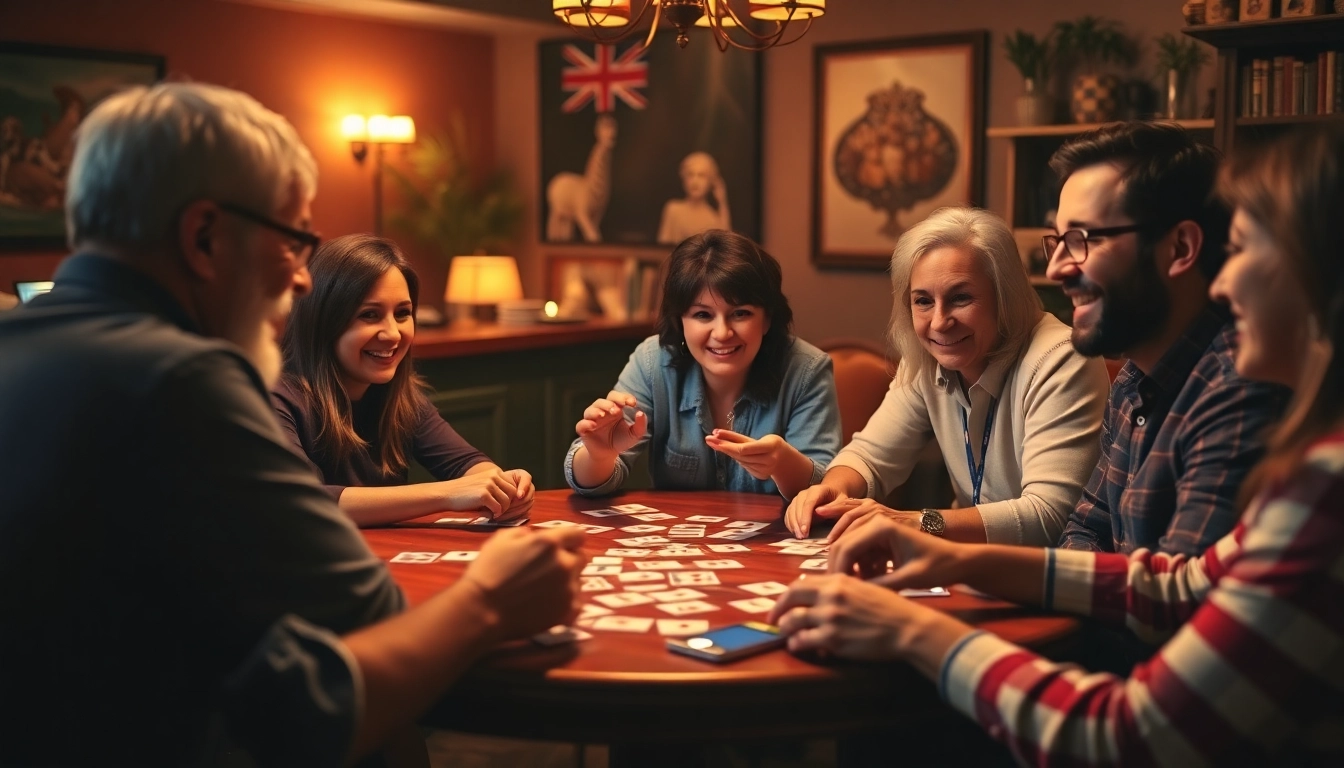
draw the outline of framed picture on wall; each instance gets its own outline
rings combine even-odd
[[[0,248],[60,248],[65,242],[65,229],[63,201],[68,170],[73,153],[73,131],[93,106],[107,96],[127,86],[154,83],[164,75],[164,60],[161,56],[57,47],[0,41]]]
[[[673,35],[658,35],[646,50],[642,38],[609,47],[573,38],[539,43],[541,178],[540,230],[544,242],[672,246],[688,236],[709,228],[728,228],[759,240],[760,121],[759,54],[733,49],[721,53],[707,35],[693,35],[687,48],[678,48]]]
[[[936,209],[947,205],[983,205],[983,150],[987,31],[967,32],[815,47],[815,128],[813,203],[813,262],[819,266],[886,269],[896,240],[906,229]]]

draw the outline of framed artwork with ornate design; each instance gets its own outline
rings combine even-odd
[[[822,267],[885,269],[900,233],[938,208],[950,205],[983,205],[983,172],[987,30],[815,47],[815,129],[813,201],[813,262]]]
[[[642,38],[610,47],[570,38],[539,43],[540,139],[540,232],[543,242],[618,245],[675,245],[685,237],[708,228],[729,228],[759,241],[760,125],[759,54],[733,49],[721,53],[707,35],[693,35],[686,49],[678,48],[673,35],[658,35],[645,50]]]

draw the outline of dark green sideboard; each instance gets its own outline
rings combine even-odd
[[[565,488],[562,468],[564,455],[575,436],[574,427],[587,404],[608,393],[637,344],[653,332],[651,324],[596,321],[581,324],[510,326],[490,324],[418,330],[412,351],[418,371],[432,387],[430,398],[443,416],[467,440],[504,468],[521,468],[531,472],[538,489]],[[633,473],[631,487],[647,485],[647,473],[642,466]],[[412,468],[412,482],[432,479],[418,467]]]

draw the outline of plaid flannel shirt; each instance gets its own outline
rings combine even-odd
[[[1147,376],[1129,361],[1116,376],[1103,420],[1100,460],[1063,532],[1060,548],[1129,554],[1140,548],[1196,556],[1229,531],[1236,522],[1235,500],[1242,480],[1262,455],[1265,430],[1280,416],[1289,394],[1285,387],[1246,380],[1235,373],[1235,329],[1225,313],[1211,304],[1187,329]]]
[[[1344,570],[1344,431],[1313,445],[1302,468],[1288,482],[1261,495],[1231,532],[1198,558],[1139,550],[1132,555],[1047,550],[1044,605],[1120,623],[1149,638],[1171,637],[1152,659],[1136,666],[1128,680],[1050,662],[982,630],[969,635],[948,652],[941,669],[940,692],[950,704],[975,719],[1026,764],[1041,766],[1146,765],[1344,765]]]

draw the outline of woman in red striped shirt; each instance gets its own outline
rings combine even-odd
[[[1227,263],[1210,290],[1238,317],[1237,371],[1250,378],[1293,385],[1296,400],[1272,439],[1269,453],[1243,488],[1244,510],[1237,528],[1196,559],[1138,551],[1130,555],[950,543],[877,518],[840,540],[831,551],[831,575],[799,582],[779,602],[770,617],[788,636],[791,650],[824,649],[851,659],[906,659],[937,682],[945,701],[977,721],[1023,763],[1040,765],[1249,764],[1341,764],[1344,752],[1344,354],[1333,355],[1344,339],[1344,143],[1344,129],[1317,129],[1285,137],[1235,161],[1224,171],[1221,192],[1235,208]],[[961,582],[1012,600],[1123,624],[1145,639],[1166,644],[1126,680],[1051,662],[884,587],[924,587]]]

